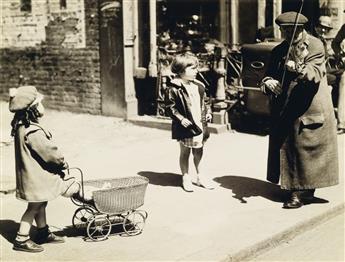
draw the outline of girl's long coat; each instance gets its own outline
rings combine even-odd
[[[282,94],[277,97],[272,96],[271,104],[272,124],[269,142],[269,151],[267,172],[267,179],[274,183],[278,183],[280,177],[282,189],[310,189],[330,186],[338,183],[338,158],[336,126],[336,122],[331,97],[331,90],[327,83],[323,45],[320,40],[303,31],[303,39],[298,43],[293,44],[291,51],[303,58],[302,71],[298,73],[286,71]],[[284,60],[288,49],[288,43],[284,41],[272,50],[271,62],[268,69],[267,76],[282,82]],[[300,47],[304,54],[298,53]]]
[[[16,177],[16,197],[29,202],[42,202],[52,200],[66,191],[66,186],[61,176],[61,171],[64,167],[64,158],[57,148],[52,142],[51,138],[52,138],[51,134],[38,125],[32,124],[28,127],[21,125],[17,130],[15,136]]]

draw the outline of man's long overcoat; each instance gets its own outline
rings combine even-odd
[[[299,73],[287,71],[284,78],[282,94],[276,97],[271,95],[271,106],[272,124],[270,132],[267,180],[277,184],[281,178],[281,187],[285,189],[311,189],[330,186],[338,183],[338,160],[336,122],[331,97],[331,90],[327,83],[325,66],[324,49],[321,41],[303,31],[303,39],[292,45],[291,52],[297,51],[301,44],[305,47],[302,67],[303,71]],[[284,60],[288,51],[288,41],[284,41],[273,49],[270,64],[266,75],[282,82],[284,67]]]

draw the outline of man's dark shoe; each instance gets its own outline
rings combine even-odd
[[[18,251],[22,251],[27,252],[36,253],[44,251],[44,248],[41,246],[37,244],[30,239],[28,239],[24,241],[19,241],[15,240],[13,245],[13,249]]]
[[[303,202],[302,202],[298,193],[297,192],[293,192],[290,199],[284,203],[283,208],[288,209],[292,209],[301,208],[299,207],[303,206]]]
[[[52,243],[56,244],[65,242],[64,238],[56,235],[49,230],[48,226],[45,227],[40,229],[39,227],[38,230],[37,234],[35,238],[35,241],[37,244]]]

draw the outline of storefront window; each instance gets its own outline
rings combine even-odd
[[[145,0],[139,0],[138,3],[138,41],[139,39],[138,48],[139,49],[138,56],[138,66],[141,67],[148,67],[150,58],[149,56],[150,54],[149,49],[150,51],[150,26],[149,22],[150,18],[149,11],[149,1]]]
[[[214,96],[216,85],[217,77],[213,70],[219,56],[221,43],[219,41],[220,30],[219,21],[220,19],[219,0],[157,0],[157,34],[158,56],[158,67],[159,71],[158,84],[158,111],[160,115],[164,115],[164,111],[160,106],[160,101],[164,101],[163,96],[167,83],[174,77],[170,70],[170,64],[177,53],[191,52],[199,58],[199,72],[196,78],[205,84],[207,96]]]
[[[191,0],[187,1],[183,0],[161,0],[157,2],[157,17],[158,46],[177,51],[189,50],[195,53],[206,52],[205,47],[205,43],[209,42],[213,39],[216,39],[219,34],[218,26],[219,2],[218,0]]]

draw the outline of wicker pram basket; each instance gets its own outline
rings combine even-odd
[[[144,198],[147,186],[149,181],[146,177],[136,176],[129,177],[125,177],[112,179],[104,179],[90,180],[84,181],[84,186],[88,186],[87,185],[100,188],[106,183],[110,183],[110,188],[97,190],[93,191],[93,196],[94,204],[98,211],[102,213],[113,214],[120,214],[129,211],[134,210],[138,208],[144,204]]]

